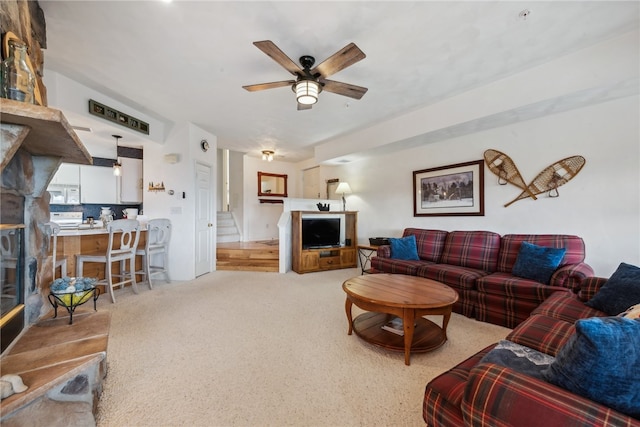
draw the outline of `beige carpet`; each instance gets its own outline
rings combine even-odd
[[[142,284],[138,296],[129,289],[115,291],[118,301],[114,306],[104,295],[99,301],[98,310],[112,310],[112,320],[108,349],[108,373],[99,407],[97,426],[423,426],[421,413],[424,388],[429,380],[489,344],[506,336],[508,329],[476,321],[454,314],[449,324],[449,341],[436,351],[412,355],[410,367],[403,364],[403,354],[384,350],[365,343],[355,335],[348,336],[342,282],[360,272],[356,268],[303,275],[222,271],[211,273],[193,281],[168,284],[158,281],[153,290]]]

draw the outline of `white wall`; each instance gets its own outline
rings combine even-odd
[[[144,153],[143,157],[143,213],[149,218],[171,218],[173,230],[170,251],[170,267],[172,280],[189,280],[195,278],[195,162],[199,161],[212,167],[211,222],[215,224],[215,205],[217,198],[217,140],[216,136],[191,123],[181,123],[169,126],[162,122],[53,71],[46,71],[44,80],[48,90],[49,105],[62,111],[74,125],[74,119],[82,123],[94,123],[99,130],[100,138],[113,133],[128,134],[143,146]],[[146,136],[88,114],[88,99],[93,99],[150,123],[150,135]],[[81,139],[93,156],[108,156],[115,153],[115,145],[107,147],[108,152],[101,152],[100,145],[91,140],[97,135],[78,133]],[[150,182],[156,183],[165,182],[166,192],[148,192],[147,187]],[[212,227],[212,254],[211,271],[215,270],[215,227]],[[164,162],[164,154],[178,154],[179,162],[172,164]],[[206,153],[201,150],[199,142],[206,138],[211,148]],[[170,195],[168,190],[173,190],[174,194]]]
[[[195,277],[195,197],[195,162],[199,161],[212,167],[211,220],[215,222],[217,137],[190,123],[185,123],[174,127],[168,135],[164,145],[154,145],[145,146],[143,163],[145,183],[164,181],[167,192],[144,192],[143,213],[150,218],[169,218],[172,222],[172,238],[170,252],[170,267],[172,280],[189,280]],[[175,164],[164,163],[164,154],[179,153],[180,161]],[[215,226],[212,230],[212,270],[215,270]],[[210,145],[209,152],[203,153],[200,148],[201,139],[207,139]],[[174,195],[169,194],[169,190],[174,190]]]
[[[596,105],[425,145],[421,147],[354,162],[341,167],[340,178],[349,182],[354,194],[346,196],[349,209],[359,211],[358,234],[361,244],[376,236],[399,236],[405,227],[414,227],[453,230],[489,230],[501,233],[559,233],[580,235],[586,242],[586,261],[595,269],[596,275],[608,277],[622,261],[640,266],[640,157],[639,100],[637,95]],[[413,217],[412,171],[481,159],[486,149],[498,149],[512,158],[526,182],[531,182],[539,172],[556,161],[572,155],[581,155],[586,158],[586,165],[573,180],[559,188],[560,197],[551,199],[542,194],[537,201],[527,199],[516,202],[506,209],[503,205],[519,195],[520,190],[512,185],[499,186],[495,176],[485,166],[485,217]]]
[[[296,164],[274,160],[270,162],[264,161],[260,158],[243,155],[243,216],[242,231],[243,241],[250,241],[274,239],[278,239],[278,229],[277,224],[283,211],[283,204],[259,203],[258,194],[257,171],[288,175],[288,198],[301,197],[301,174]]]
[[[115,142],[110,135],[114,133],[124,136],[119,143],[135,141],[135,143],[164,143],[169,127],[166,123],[126,105],[114,99],[54,71],[46,70],[43,79],[47,89],[48,106],[61,110],[72,126],[85,126],[93,128],[93,132],[77,132],[78,136],[84,144],[90,148],[90,153],[95,157],[114,157],[116,151]],[[89,113],[89,102],[90,98],[101,103],[149,123],[149,135],[125,127]],[[108,143],[107,147],[103,146],[105,137]]]

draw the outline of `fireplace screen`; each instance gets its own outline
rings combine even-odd
[[[22,245],[23,247],[24,225],[10,225],[2,224],[0,229],[0,323],[2,326],[2,348],[3,351],[8,339],[12,339],[11,335],[15,332],[19,333],[22,327],[23,319],[23,267],[24,258]]]

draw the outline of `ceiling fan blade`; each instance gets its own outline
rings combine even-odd
[[[331,80],[323,80],[324,85],[322,90],[345,96],[356,99],[361,99],[362,97],[368,90],[367,88],[354,85]]]
[[[265,83],[250,85],[243,86],[244,89],[251,92],[282,87],[289,86],[295,83],[295,80],[289,80],[287,81],[282,81]]]
[[[336,73],[353,64],[365,58],[366,56],[354,43],[350,43],[342,49],[331,56],[310,71],[312,75],[318,73],[325,78]]]
[[[295,75],[302,72],[302,69],[271,41],[269,39],[264,41],[259,41],[252,43],[258,48],[292,74]]]
[[[312,104],[306,105],[308,104],[304,104],[298,103],[297,105],[297,109],[298,111],[303,110],[308,110],[312,109]]]

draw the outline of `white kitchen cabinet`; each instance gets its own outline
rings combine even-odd
[[[140,159],[120,157],[120,161],[122,165],[122,173],[120,179],[120,203],[142,203],[143,199],[143,161]]]
[[[52,185],[78,186],[80,182],[79,169],[79,165],[75,164],[66,163],[62,163],[59,167],[52,179],[50,183]]]
[[[113,169],[110,167],[94,166],[80,165],[80,181],[81,203],[106,204],[117,204],[117,180],[113,173]]]

